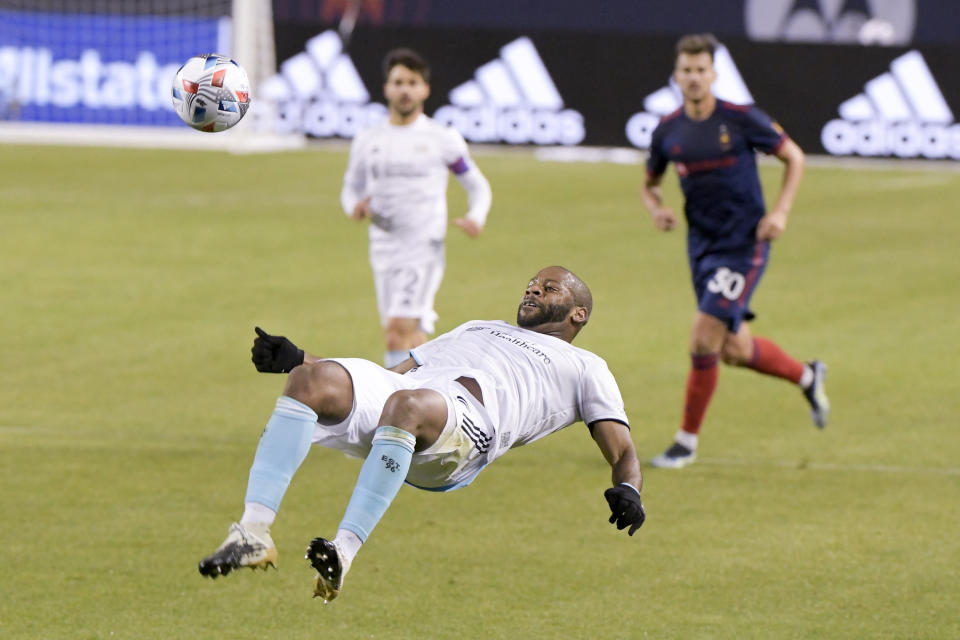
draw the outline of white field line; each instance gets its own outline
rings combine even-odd
[[[751,467],[788,469],[806,471],[833,471],[902,474],[933,475],[960,476],[960,467],[912,467],[888,465],[819,463],[800,460],[793,461],[779,460],[765,460],[741,458],[698,458],[696,464],[723,467]]]

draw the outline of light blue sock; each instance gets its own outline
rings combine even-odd
[[[250,472],[245,502],[259,503],[277,511],[292,478],[310,450],[317,414],[308,406],[287,396],[281,396],[276,403],[275,409],[262,434]]]
[[[404,481],[410,466],[416,440],[414,435],[404,430],[388,426],[383,426],[378,428],[373,439],[373,445],[360,471],[356,485],[339,528],[349,530],[365,541],[392,502]]]
[[[391,368],[407,359],[410,355],[409,350],[390,350],[385,352],[384,357],[384,368]]]

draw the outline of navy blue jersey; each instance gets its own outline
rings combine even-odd
[[[664,117],[653,133],[646,171],[651,175],[662,175],[670,161],[674,162],[685,199],[684,211],[688,222],[688,251],[692,257],[723,251],[740,250],[750,251],[756,243],[756,225],[766,212],[754,152],[775,153],[788,137],[782,128],[762,111],[752,106],[741,106],[718,100],[714,111],[707,119],[700,121],[690,119],[682,108]]]

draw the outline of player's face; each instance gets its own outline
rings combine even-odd
[[[689,102],[698,102],[710,96],[712,82],[716,79],[716,75],[711,55],[705,51],[697,54],[680,53],[677,58],[674,73],[674,79],[677,83],[685,100]]]
[[[424,102],[428,98],[430,90],[428,85],[421,74],[401,65],[395,65],[390,71],[384,86],[384,93],[390,110],[400,116],[406,118],[422,110]]]
[[[562,271],[553,269],[545,269],[536,275],[527,285],[517,315],[517,325],[523,327],[531,327],[551,323],[564,322],[575,305],[573,293],[565,283],[566,273]]]

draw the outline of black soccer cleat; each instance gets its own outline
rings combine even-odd
[[[199,562],[198,568],[201,575],[213,578],[223,575],[228,575],[232,570],[244,567],[266,570],[270,566],[277,567],[278,553],[266,527],[247,527],[237,522],[230,526],[228,536],[216,551]]]
[[[319,537],[312,540],[307,549],[306,558],[317,573],[314,579],[314,589],[313,597],[320,597],[327,603],[337,597],[341,590],[344,576],[349,568],[349,563],[345,568],[342,555],[335,542]]]

